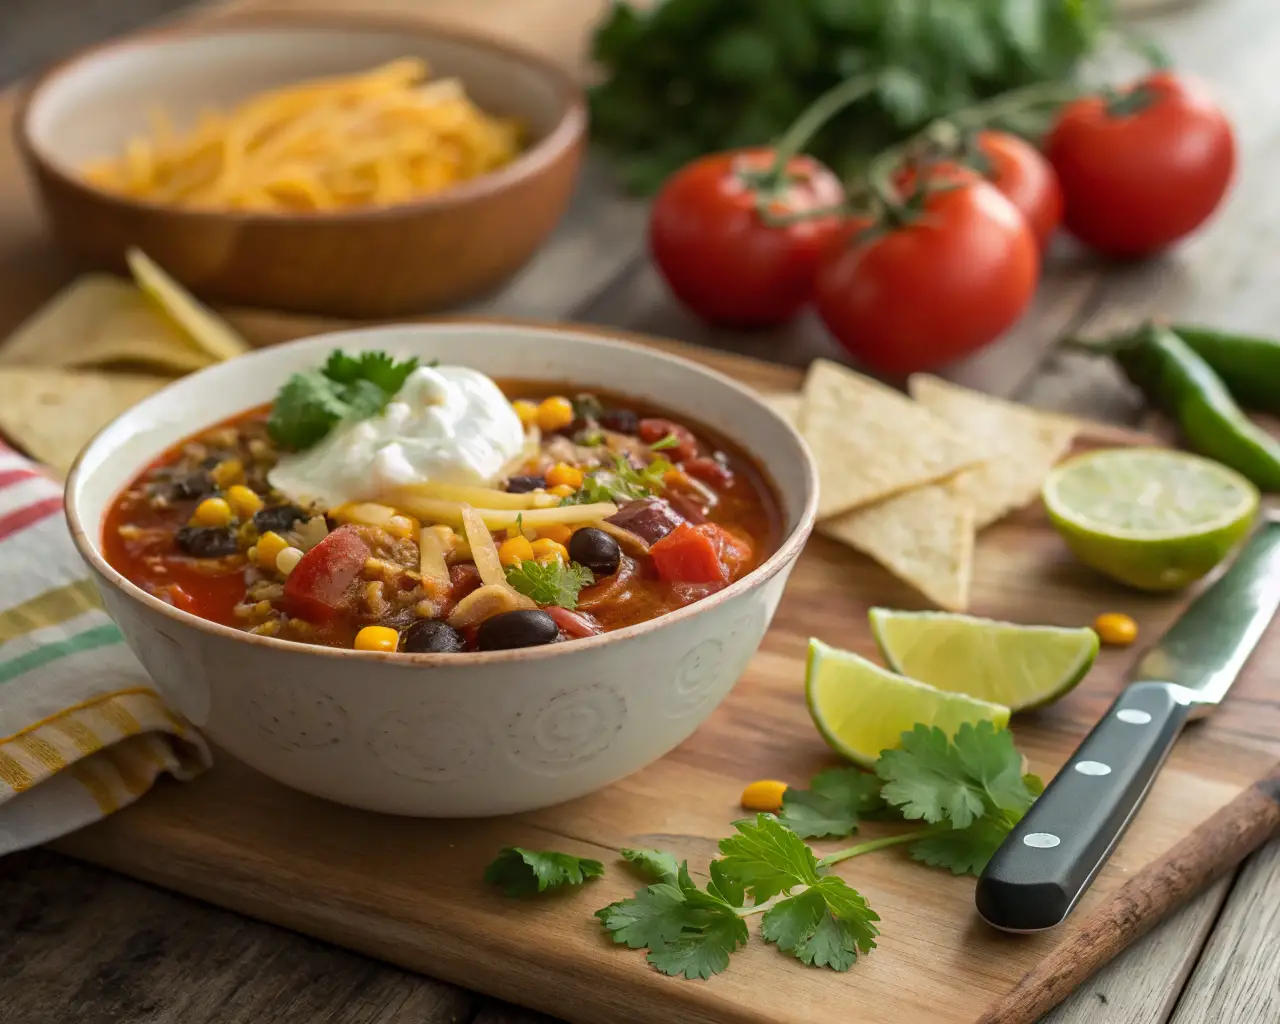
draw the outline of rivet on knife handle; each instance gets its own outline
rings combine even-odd
[[[1136,680],[1125,689],[992,858],[976,886],[978,912],[993,926],[1009,931],[1035,931],[1058,925],[1070,912],[1127,827],[1188,718],[1212,708],[1223,697],[1273,617],[1280,600],[1280,522],[1271,519],[1256,532],[1231,568],[1198,598],[1136,666]]]
[[[979,880],[976,895],[978,912],[992,925],[1010,931],[1036,931],[1057,925],[1066,917],[1127,826],[1189,716],[1189,702],[1179,687],[1158,683],[1140,683],[1126,689],[1002,845]]]

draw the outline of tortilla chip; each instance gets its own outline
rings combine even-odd
[[[249,344],[224,320],[202,304],[157,264],[138,248],[130,248],[126,254],[126,261],[138,286],[190,339],[193,344],[217,361],[227,360],[251,350]]]
[[[168,378],[147,375],[90,373],[27,367],[0,367],[0,432],[36,460],[65,475],[81,449],[104,426],[148,396],[171,382]]]
[[[1043,412],[952,384],[928,375],[916,374],[908,382],[909,391],[916,400],[955,427],[964,430],[988,460],[981,465],[958,476],[953,483],[959,495],[968,499],[973,507],[976,529],[981,529],[1035,500],[1053,466],[1068,453],[1081,424],[1074,418]]]
[[[944,609],[955,612],[968,610],[975,541],[973,510],[949,482],[916,488],[867,507],[818,523],[817,531],[867,554]]]
[[[771,393],[762,395],[763,402],[782,418],[793,426],[798,426],[803,402],[803,397],[799,392],[792,393]]]
[[[856,509],[919,486],[942,480],[980,462],[979,448],[932,412],[891,388],[824,359],[813,362],[804,385],[800,429],[817,462],[821,481],[818,513],[819,519]]]
[[[102,273],[80,277],[33,314],[0,347],[0,363],[70,368],[122,364],[181,374],[209,366],[216,360],[190,342],[185,333],[129,282]]]

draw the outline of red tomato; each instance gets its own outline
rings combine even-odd
[[[844,244],[835,246],[821,268],[816,284],[816,309],[836,340],[865,366],[887,374],[903,374],[930,369],[951,362],[989,343],[1019,318],[1033,297],[1039,270],[1039,255],[1033,234],[1019,211],[989,182],[975,181],[927,194],[920,216],[903,226],[868,230],[865,223],[850,223]]]
[[[682,524],[650,547],[650,554],[660,578],[665,581],[679,583],[701,583],[722,582],[728,579],[728,568],[722,558],[724,535],[715,524],[706,523],[696,526]]]
[[[671,420],[659,418],[647,418],[639,420],[638,435],[643,442],[650,445],[660,442],[670,436],[675,438],[675,444],[660,450],[659,454],[674,463],[681,462],[694,458],[697,454],[698,446],[697,439],[689,429]]]
[[[1052,166],[1038,150],[1019,136],[999,131],[983,131],[978,134],[976,141],[978,149],[991,165],[985,170],[990,181],[1023,215],[1042,252],[1061,223],[1063,214],[1062,190]]]
[[[1157,253],[1199,227],[1219,205],[1230,184],[1235,168],[1235,140],[1230,122],[1200,84],[1164,71],[1145,77],[1120,98],[1085,97],[1066,106],[1047,140],[1045,151],[1057,172],[1065,198],[1065,227],[1082,242],[1106,254],[1118,257],[1139,257]]]
[[[710,155],[696,160],[669,177],[654,202],[649,223],[649,244],[654,261],[674,294],[697,315],[711,322],[743,327],[775,325],[791,318],[808,302],[822,253],[839,230],[839,217],[821,217],[784,226],[770,226],[761,217],[757,207],[763,194],[772,213],[781,216],[836,206],[846,198],[840,181],[829,169],[809,157],[797,156],[787,162],[784,182],[772,192],[762,190],[759,179],[773,162],[772,150],[748,150]]]
[[[1053,168],[1041,153],[1019,136],[994,130],[978,132],[974,140],[979,154],[987,163],[981,172],[1024,216],[1041,250],[1045,249],[1061,223],[1063,210],[1062,192]],[[928,169],[928,178],[932,181],[949,181],[976,180],[978,173],[954,162],[944,162]],[[914,186],[915,170],[908,167],[895,181],[907,193]]]
[[[343,526],[329,533],[319,544],[307,551],[287,578],[284,585],[283,606],[287,614],[315,622],[331,621],[338,614],[347,588],[359,573],[370,554],[369,549],[352,527]]]
[[[732,486],[734,479],[734,474],[729,468],[713,458],[705,457],[699,457],[688,460],[683,466],[685,472],[690,476],[710,486],[723,490]]]

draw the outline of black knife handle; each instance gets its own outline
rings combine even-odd
[[[980,915],[996,928],[1011,931],[1036,931],[1057,925],[1066,917],[1133,818],[1193,708],[1184,688],[1165,683],[1141,682],[1125,689],[994,855],[976,885],[976,903]]]

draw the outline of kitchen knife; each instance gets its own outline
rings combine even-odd
[[[977,912],[992,925],[1006,931],[1029,932],[1050,928],[1064,921],[1138,810],[1185,722],[1208,714],[1225,696],[1280,606],[1280,520],[1270,519],[1249,540],[1232,566],[1191,604],[1156,645],[1143,654],[1130,674],[1131,681],[993,856],[976,885]]]

